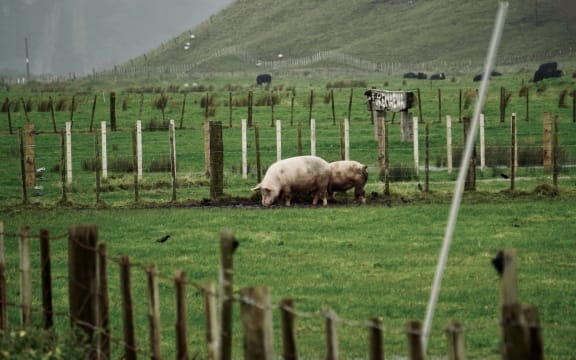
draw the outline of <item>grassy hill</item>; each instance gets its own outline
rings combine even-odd
[[[324,62],[324,66],[343,65],[342,58],[352,58],[372,63],[431,64],[440,71],[444,64],[481,64],[484,59],[499,1],[493,0],[461,1],[457,0],[286,0],[279,2],[271,0],[237,0],[227,8],[190,31],[166,42],[159,48],[132,60],[130,64],[164,65],[171,64],[188,64],[203,71],[234,71],[257,70],[257,62],[279,61],[281,53],[284,64],[293,68],[308,67],[316,61],[304,61],[307,57],[328,51],[314,60]],[[511,0],[497,64],[514,64],[556,60],[573,57],[576,45],[576,9],[570,0]],[[304,60],[299,64],[288,63],[288,58]]]

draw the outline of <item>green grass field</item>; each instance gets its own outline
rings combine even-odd
[[[53,237],[54,298],[57,311],[67,312],[67,230],[79,224],[98,224],[100,241],[106,242],[111,261],[109,268],[113,335],[119,337],[122,332],[117,257],[126,254],[139,265],[156,264],[160,273],[163,356],[174,357],[174,286],[171,278],[176,270],[185,270],[187,278],[195,284],[218,280],[219,232],[226,227],[235,233],[241,244],[235,258],[235,288],[270,286],[274,304],[284,297],[294,297],[296,309],[304,314],[297,319],[298,347],[303,358],[324,358],[324,319],[318,314],[328,305],[340,315],[339,336],[343,359],[365,358],[367,351],[367,330],[361,326],[369,317],[380,317],[385,327],[384,350],[390,358],[407,356],[405,325],[409,319],[423,320],[459,165],[455,159],[453,173],[446,172],[446,115],[453,116],[453,146],[462,147],[464,126],[458,122],[458,92],[475,89],[476,84],[459,77],[440,83],[392,78],[366,78],[366,87],[421,91],[422,115],[430,129],[430,166],[442,169],[430,172],[430,193],[418,191],[417,182],[424,182],[423,171],[417,179],[411,172],[413,143],[400,142],[399,117],[389,118],[390,164],[400,175],[391,182],[390,208],[382,200],[383,183],[379,173],[374,130],[361,87],[334,89],[336,126],[333,121],[326,80],[310,77],[280,79],[274,93],[280,97],[272,115],[270,106],[255,106],[253,120],[259,124],[263,171],[276,159],[275,129],[269,126],[274,118],[283,120],[282,157],[297,155],[297,123],[302,123],[302,152],[307,155],[310,145],[308,124],[310,92],[314,92],[313,118],[317,121],[317,154],[331,161],[340,159],[340,121],[348,115],[349,96],[352,92],[351,125],[351,158],[370,165],[366,193],[379,195],[365,206],[352,205],[351,194],[341,195],[326,208],[311,208],[302,200],[292,208],[261,209],[250,190],[256,183],[254,129],[249,130],[249,179],[240,178],[240,120],[247,117],[246,106],[227,107],[231,87],[233,102],[245,99],[250,89],[258,100],[270,96],[270,92],[251,87],[252,78],[209,78],[204,85],[218,99],[209,118],[224,124],[224,207],[198,206],[210,197],[209,180],[204,175],[202,91],[188,93],[182,119],[183,92],[165,92],[169,99],[164,113],[152,106],[169,84],[158,85],[159,91],[142,95],[133,92],[142,85],[91,83],[86,86],[59,84],[15,87],[0,96],[33,103],[28,116],[40,134],[35,137],[36,167],[46,167],[41,191],[29,190],[30,205],[22,205],[18,130],[27,122],[22,108],[11,107],[11,120],[14,134],[10,134],[7,113],[0,113],[0,221],[4,221],[9,301],[18,302],[18,247],[16,234],[21,226],[30,226],[33,235],[45,227]],[[527,74],[517,74],[492,80],[484,113],[486,117],[487,169],[477,172],[477,190],[465,194],[434,323],[428,352],[433,358],[446,356],[445,326],[453,319],[465,325],[466,352],[471,359],[499,358],[499,280],[489,261],[501,248],[517,248],[520,300],[539,307],[546,358],[570,359],[576,326],[574,313],[573,254],[576,146],[570,95],[565,98],[566,107],[558,107],[561,92],[575,88],[574,79],[563,78],[527,85],[531,97],[528,114],[524,97],[518,96]],[[73,119],[73,183],[67,187],[69,204],[61,207],[60,136],[54,133],[51,113],[36,110],[50,96],[70,104],[73,95],[77,106]],[[89,132],[93,96],[97,95],[94,129],[104,120],[108,125],[109,178],[102,181],[101,204],[96,204],[95,173],[88,165],[94,161],[94,135]],[[557,190],[552,188],[552,176],[540,167],[544,111],[559,117],[560,167]],[[191,353],[205,358],[203,300],[193,285],[188,292]],[[143,122],[144,177],[141,184],[139,205],[134,203],[133,173],[125,167],[132,162],[131,131],[137,118]],[[148,341],[144,270],[138,266],[132,268],[139,347],[146,351]],[[171,202],[170,170],[160,169],[170,154],[167,130],[152,130],[171,119],[176,121],[177,157],[177,202]],[[510,182],[500,176],[509,172],[510,114],[517,113],[520,166],[515,192],[510,191]],[[117,91],[118,132],[109,131],[109,88]],[[500,123],[498,106],[501,86],[512,93],[504,122]],[[240,323],[235,319],[234,355],[242,354]],[[66,110],[54,113],[58,133],[72,115]],[[279,313],[274,311],[276,350],[280,354]],[[424,165],[424,122],[420,127],[420,165]],[[17,328],[19,309],[10,307],[9,322]],[[35,307],[40,305],[39,276],[35,276]],[[70,319],[59,316],[56,328],[66,330]],[[158,244],[154,240],[168,233],[173,236],[166,244]],[[38,247],[35,243],[34,271],[38,274]],[[438,113],[438,92],[442,93],[442,111]],[[296,92],[292,125],[291,96]],[[40,324],[40,313],[34,313],[35,322]],[[120,357],[121,349],[115,344],[115,354]],[[461,115],[471,116],[470,107]],[[414,116],[420,116],[418,108],[413,109]]]
[[[324,354],[324,321],[319,312],[329,305],[343,319],[338,325],[342,359],[364,358],[367,353],[367,329],[361,326],[370,317],[379,317],[383,320],[385,353],[391,358],[408,355],[404,327],[408,320],[423,320],[449,209],[449,201],[430,204],[414,203],[405,204],[399,201],[390,207],[380,206],[309,208],[304,207],[263,209],[179,208],[159,210],[55,210],[51,211],[16,209],[0,213],[5,230],[9,302],[18,302],[18,244],[14,235],[23,226],[30,226],[31,234],[36,235],[45,227],[55,239],[52,243],[55,310],[67,312],[67,243],[65,235],[70,227],[82,224],[98,224],[99,241],[106,242],[110,260],[108,265],[111,309],[111,328],[114,336],[121,336],[119,281],[117,258],[127,254],[132,263],[157,265],[160,278],[162,333],[162,353],[167,358],[174,357],[174,288],[171,279],[176,270],[184,270],[188,280],[197,284],[218,280],[219,256],[219,235],[222,229],[231,229],[241,244],[235,255],[234,289],[258,286],[269,286],[274,306],[284,297],[294,298],[296,310],[305,313],[296,319],[298,349],[303,358],[322,358]],[[572,341],[576,328],[573,244],[575,208],[574,194],[558,197],[499,197],[488,203],[466,195],[460,214],[436,312],[429,347],[430,357],[446,356],[446,341],[443,330],[451,320],[459,321],[465,328],[466,354],[473,359],[499,358],[499,279],[490,262],[500,248],[515,248],[518,252],[519,301],[536,305],[541,319],[545,356],[552,359],[569,359],[572,355]],[[189,341],[192,352],[207,356],[204,342],[203,300],[194,286],[188,286]],[[146,352],[148,340],[145,289],[145,273],[140,265],[132,269],[138,345]],[[40,307],[38,255],[39,242],[33,240],[34,305]],[[242,354],[239,307],[237,303],[234,308],[234,355]],[[280,354],[279,311],[274,310],[276,352]],[[18,325],[18,308],[9,308],[9,319],[14,327]],[[70,320],[57,316],[57,328],[65,331]],[[154,241],[165,234],[172,235],[169,241],[160,245]],[[34,312],[35,323],[40,323],[40,313]],[[115,345],[116,355],[121,350]]]

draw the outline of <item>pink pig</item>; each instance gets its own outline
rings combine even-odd
[[[367,165],[361,163],[356,161],[347,161],[343,160],[330,163],[331,176],[328,188],[328,192],[333,199],[334,197],[334,191],[345,191],[351,188],[355,187],[355,199],[358,200],[359,198],[362,204],[366,203],[364,187],[368,179]]]
[[[278,199],[284,199],[285,206],[290,206],[292,193],[314,193],[313,205],[317,204],[320,197],[322,196],[323,206],[327,206],[327,189],[330,178],[330,172],[329,163],[321,158],[314,156],[298,156],[277,161],[269,167],[262,182],[251,190],[261,192],[263,206],[270,206]]]

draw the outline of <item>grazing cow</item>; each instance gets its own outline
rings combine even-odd
[[[534,73],[533,82],[537,82],[547,78],[561,77],[563,74],[562,70],[558,70],[557,67],[557,63],[555,62],[551,62],[549,63],[545,63],[540,65],[537,71]]]
[[[417,73],[411,72],[403,74],[403,78],[412,79],[427,79],[427,75],[425,73],[419,72]]]
[[[355,199],[360,201],[362,204],[366,204],[365,192],[364,187],[368,179],[367,165],[361,163],[356,161],[347,161],[343,160],[330,163],[330,173],[331,171],[330,181],[328,187],[328,193],[331,198],[334,199],[334,191],[345,191],[352,188],[355,188]]]
[[[271,84],[272,78],[270,74],[261,74],[257,76],[256,81],[258,86],[262,85],[263,84]]]
[[[252,189],[252,191],[260,191],[262,198],[262,205],[266,207],[272,205],[278,198],[283,198],[286,206],[290,207],[291,201],[292,193],[297,193],[314,194],[313,205],[317,205],[319,197],[322,197],[323,205],[327,206],[327,190],[330,179],[330,164],[318,156],[297,156],[277,161],[269,167],[262,182]]]
[[[437,73],[439,74],[434,74],[430,76],[430,80],[445,80],[446,78],[444,73]]]
[[[478,74],[474,76],[473,80],[474,82],[481,81],[483,77],[483,74]],[[503,74],[497,71],[493,70],[492,72],[491,70],[490,78],[494,76],[500,76]]]

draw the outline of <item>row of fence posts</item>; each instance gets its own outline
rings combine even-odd
[[[220,266],[219,295],[210,281],[202,286],[195,285],[203,292],[205,303],[206,345],[209,358],[213,360],[231,360],[233,337],[233,302],[239,302],[243,336],[243,355],[246,360],[275,360],[271,301],[268,287],[242,288],[236,298],[233,292],[233,254],[239,244],[230,230],[223,230],[220,239]],[[95,359],[110,359],[109,301],[106,248],[105,243],[98,243],[98,229],[96,225],[83,225],[70,228],[68,234],[68,257],[69,315],[72,326],[82,329],[87,335],[86,342],[91,345],[88,356]],[[492,261],[501,278],[500,294],[501,310],[501,351],[503,358],[508,360],[543,359],[542,336],[536,307],[519,303],[517,296],[516,252],[513,248],[500,251]],[[135,359],[142,350],[137,347],[130,269],[131,265],[127,256],[122,256],[118,261],[120,269],[124,355],[125,359]],[[32,326],[33,294],[29,227],[21,228],[19,242],[20,300],[21,326]],[[152,359],[161,359],[160,296],[156,265],[146,266],[150,345],[149,354]],[[47,230],[40,230],[43,328],[53,328],[53,306],[51,278],[50,237]],[[174,278],[176,301],[176,346],[178,359],[188,359],[186,311],[186,279],[183,271],[176,271]],[[297,315],[292,298],[286,298],[280,301],[283,359],[294,360],[299,358],[294,325]],[[340,358],[337,323],[338,316],[329,306],[322,311],[325,321],[326,359],[334,360]],[[8,330],[7,309],[10,304],[7,299],[7,282],[3,225],[0,221],[0,330]],[[374,317],[367,321],[369,360],[380,360],[384,358],[382,321]],[[457,322],[451,322],[447,328],[449,358],[456,360],[465,359],[463,329]],[[406,327],[410,360],[423,360],[422,330],[420,321],[408,321]]]
[[[206,174],[210,175],[210,198],[215,199],[223,194],[223,178],[224,148],[221,122],[211,121],[206,124],[208,132],[206,136],[207,144]],[[559,170],[558,117],[545,112],[544,119],[543,163],[545,172],[553,172],[553,185],[557,187],[557,181]],[[32,123],[27,123],[24,136],[20,130],[20,150],[23,202],[28,204],[27,189],[35,186],[35,178],[34,127]],[[389,174],[390,155],[388,149],[388,124],[385,111],[373,111],[374,133],[377,144],[378,164],[384,179],[384,195],[390,195]],[[402,114],[401,125],[402,140],[413,142],[414,173],[420,178],[419,118]],[[108,169],[107,162],[107,143],[106,122],[101,122],[101,147],[98,146],[99,139],[96,131],[94,135],[95,151],[96,191],[97,203],[100,197],[100,177],[107,178]],[[134,163],[134,201],[139,202],[138,182],[143,178],[142,131],[141,120],[136,120],[136,127],[132,132],[132,143]],[[66,179],[62,184],[62,201],[67,203],[66,186],[72,183],[72,138],[71,123],[67,121],[65,131],[65,146],[62,150],[62,157],[66,161],[61,163],[62,178]],[[510,184],[510,190],[514,191],[518,160],[517,121],[516,114],[512,114],[511,119]],[[170,160],[172,191],[171,201],[176,201],[176,130],[174,120],[170,120],[169,127]],[[347,118],[340,123],[340,137],[341,159],[350,160],[350,124]],[[247,180],[248,174],[247,130],[248,124],[246,119],[242,119],[241,149],[242,163],[242,178]],[[452,116],[446,116],[446,138],[447,170],[450,174],[453,165],[452,132]],[[425,122],[425,159],[424,169],[425,173],[424,189],[429,192],[429,123]],[[484,117],[481,113],[479,134],[480,152],[480,170],[486,169]],[[276,124],[276,160],[282,159],[282,121],[277,119]],[[310,119],[310,155],[316,155],[316,119]],[[256,146],[256,167],[259,183],[261,171],[259,148],[259,134],[257,126],[253,126]],[[470,167],[470,178],[466,190],[475,190],[475,181],[476,157]],[[302,134],[301,123],[298,123],[298,132],[297,141],[298,155],[302,155]],[[464,118],[464,137],[467,133],[468,119]]]

